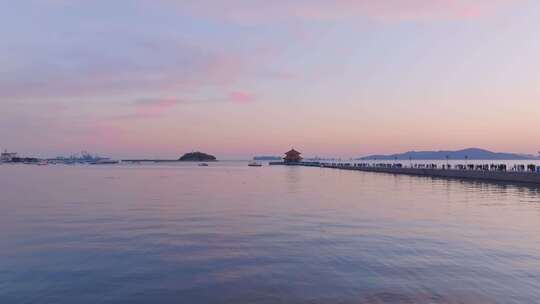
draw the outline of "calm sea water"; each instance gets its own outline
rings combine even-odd
[[[44,166],[0,165],[0,303],[352,303],[540,303],[540,188],[524,186],[300,167],[247,167],[245,162],[219,162],[203,168],[194,165]]]

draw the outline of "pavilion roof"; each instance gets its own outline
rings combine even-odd
[[[301,153],[297,151],[293,148],[294,149],[292,149],[284,154],[287,154],[285,155],[293,154],[297,155],[301,154]]]

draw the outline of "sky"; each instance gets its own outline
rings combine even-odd
[[[113,157],[141,157],[176,158],[186,152],[199,150],[226,159],[238,159],[261,155],[279,155],[293,147],[309,156],[332,156],[347,157],[414,150],[440,150],[479,147],[492,150],[537,154],[540,147],[540,1],[517,0],[133,0],[0,0],[0,148],[34,156],[68,155],[83,150]]]

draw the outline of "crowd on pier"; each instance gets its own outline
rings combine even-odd
[[[455,170],[487,171],[510,172],[519,172],[540,173],[540,166],[533,164],[523,165],[525,164],[516,164],[510,167],[506,164],[454,164],[456,165],[448,164],[438,164],[434,163],[422,164],[409,164],[408,166],[401,163],[324,163],[320,166],[338,167],[369,168],[403,168],[426,169]]]

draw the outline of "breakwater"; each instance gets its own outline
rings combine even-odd
[[[499,169],[491,170],[480,169],[475,167],[475,169],[467,169],[466,167],[462,169],[450,168],[447,167],[441,168],[435,166],[430,168],[426,167],[422,168],[406,167],[400,164],[391,164],[372,166],[362,164],[340,163],[299,162],[293,163],[274,162],[269,164],[271,165],[304,166],[337,169],[379,173],[412,175],[445,178],[467,179],[478,180],[483,180],[501,182],[540,184],[540,173],[537,168],[531,171],[503,170]]]

